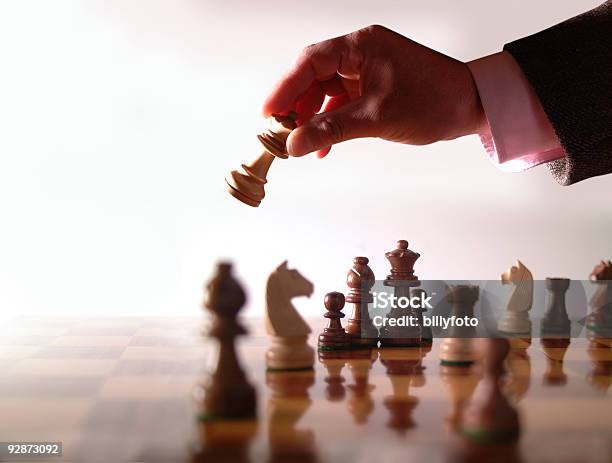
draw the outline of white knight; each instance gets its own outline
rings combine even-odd
[[[503,332],[513,334],[527,334],[531,333],[531,322],[529,316],[529,310],[531,310],[533,302],[533,277],[530,271],[521,261],[517,260],[516,265],[512,266],[505,272],[501,274],[501,278],[502,284],[510,284],[514,285],[514,289],[509,299],[505,310],[501,318],[498,322],[498,329]]]

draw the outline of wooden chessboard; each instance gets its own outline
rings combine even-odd
[[[439,366],[437,339],[422,361],[424,369],[407,375],[401,365],[423,355],[418,349],[355,351],[343,358],[317,360],[314,372],[266,373],[264,355],[268,342],[260,319],[248,320],[252,333],[239,344],[242,363],[258,392],[258,421],[198,423],[192,397],[195,383],[201,381],[213,346],[201,337],[202,319],[190,318],[21,318],[4,324],[0,333],[0,441],[62,441],[63,457],[44,461],[178,462],[183,461],[218,461],[220,454],[228,461],[419,461],[424,462],[481,460],[539,462],[610,462],[612,458],[612,398],[610,394],[612,348],[589,349],[586,339],[573,339],[561,363],[550,361],[536,338],[527,351],[529,358],[514,364],[507,387],[517,404],[522,422],[522,435],[516,445],[474,445],[458,434],[453,425],[453,403],[457,397],[466,396],[478,380],[477,369],[466,375],[452,375]],[[311,323],[316,334],[322,323]]]

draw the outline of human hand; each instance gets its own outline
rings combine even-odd
[[[382,26],[371,26],[347,35],[328,40],[306,47],[299,56],[294,66],[281,80],[265,102],[263,111],[266,116],[295,110],[299,116],[298,127],[288,136],[287,147],[290,155],[300,156],[316,150],[321,158],[329,151],[331,145],[355,138],[376,137],[405,144],[422,145],[478,132],[486,122],[478,93],[470,72],[465,64],[410,40]],[[326,94],[329,98],[322,109]]]

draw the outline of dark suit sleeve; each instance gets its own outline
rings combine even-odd
[[[537,95],[566,153],[566,157],[549,163],[553,175],[562,185],[569,185],[591,177],[612,173],[612,0],[608,0],[597,8],[540,32],[505,45],[504,49],[511,54],[518,63]]]

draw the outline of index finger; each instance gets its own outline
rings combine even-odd
[[[306,47],[298,57],[294,65],[277,84],[264,103],[263,109],[264,117],[272,114],[281,113],[294,109],[295,102],[306,92],[315,80],[323,81],[335,76],[342,65],[342,57],[347,50],[347,35],[328,40]]]

